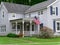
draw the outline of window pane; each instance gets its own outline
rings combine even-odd
[[[14,17],[15,17],[15,15],[11,16]]]
[[[16,24],[14,23],[12,23],[12,29],[16,29]]]
[[[1,32],[6,32],[6,26],[1,26]]]
[[[40,15],[40,12],[38,12],[38,15]]]
[[[60,23],[57,23],[57,30],[60,30]]]
[[[32,31],[34,31],[34,25],[32,25]]]
[[[3,13],[3,18],[4,16],[4,11]]]
[[[26,22],[25,21],[24,26],[25,31],[29,31],[30,30],[30,26],[29,22]]]
[[[20,25],[17,25],[17,29],[20,29]]]
[[[53,8],[52,13],[53,14],[55,14],[55,8]]]
[[[27,26],[27,31],[31,30],[30,29],[29,23]]]
[[[20,25],[22,24],[18,23],[17,25],[17,29],[20,29]]]
[[[60,29],[60,22],[59,24],[59,31]]]
[[[43,14],[43,11],[41,11],[41,14]]]
[[[59,30],[59,23],[57,23],[57,30]]]

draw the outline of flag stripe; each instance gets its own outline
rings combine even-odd
[[[39,23],[40,25],[40,21],[37,19],[32,20],[38,25]]]

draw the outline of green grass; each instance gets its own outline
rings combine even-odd
[[[60,45],[60,38],[56,38],[46,39],[35,38],[31,37],[19,38],[14,38],[4,37],[0,37],[0,45]]]

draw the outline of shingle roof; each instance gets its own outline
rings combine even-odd
[[[25,13],[33,12],[39,10],[46,8],[48,8],[46,7],[55,1],[57,0],[49,0],[44,2],[43,2],[35,5],[28,9]]]
[[[5,2],[3,2],[3,3],[7,9],[9,11],[7,12],[14,13],[19,13],[20,15],[20,13],[24,14],[25,12],[30,6],[18,4],[11,3]]]
[[[3,3],[7,9],[9,13],[20,13],[18,14],[23,13],[21,14],[32,12],[36,11],[46,8],[48,8],[46,7],[55,1],[57,0],[49,0],[44,2],[31,6],[24,5],[11,3],[5,2],[3,2]]]

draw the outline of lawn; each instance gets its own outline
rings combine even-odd
[[[4,37],[0,37],[0,45],[60,45],[60,38],[56,38],[46,39],[35,38],[31,37],[19,38],[14,38]]]

